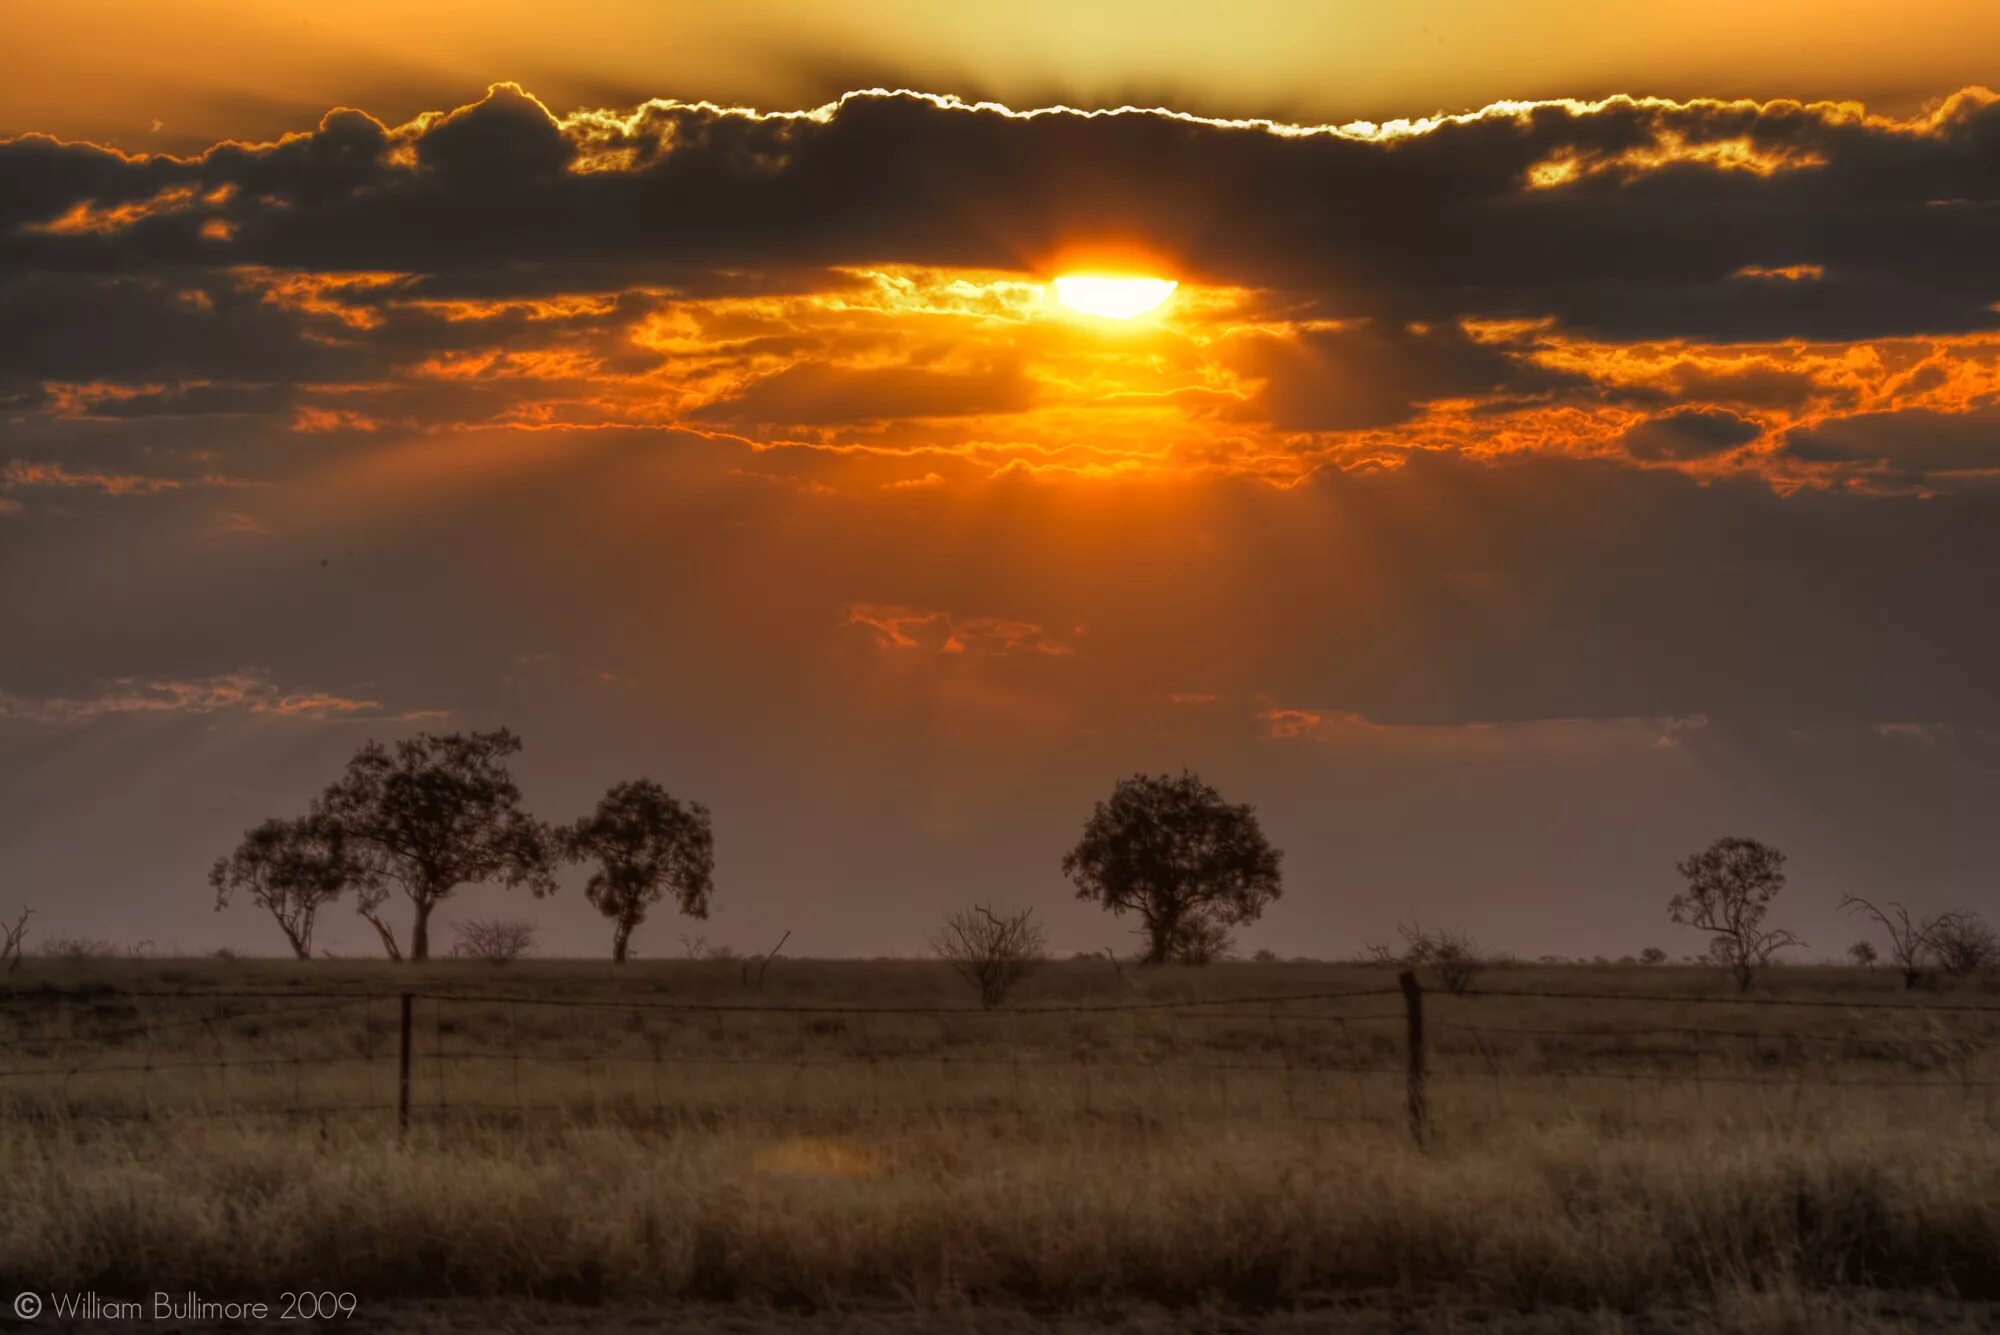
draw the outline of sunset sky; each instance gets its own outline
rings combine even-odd
[[[1057,862],[1119,776],[1189,766],[1259,812],[1286,857],[1286,895],[1241,947],[1343,956],[1413,914],[1527,955],[1702,949],[1664,917],[1676,858],[1724,833],[1763,837],[1793,857],[1779,920],[1831,957],[1862,932],[1833,909],[1843,891],[1992,911],[2000,887],[2000,103],[1976,57],[2000,49],[2000,8],[1968,2],[1904,25],[1875,3],[1526,4],[1149,6],[740,3],[695,14],[657,3],[289,6],[81,2],[14,13],[0,71],[0,912],[31,903],[40,931],[276,952],[283,941],[246,906],[216,916],[202,876],[248,824],[299,810],[365,739],[509,724],[530,805],[566,820],[617,780],[646,774],[714,809],[717,916],[641,930],[642,955],[678,954],[678,934],[817,955],[915,953],[940,914],[977,898],[1042,908],[1063,951],[1126,943],[1129,928],[1071,900]],[[438,917],[533,913],[556,950],[599,954],[609,937],[570,879],[556,901],[469,891]],[[1065,307],[1052,280],[1085,272],[1172,280],[1164,303],[1126,320]],[[325,944],[368,954],[367,928],[335,910]]]

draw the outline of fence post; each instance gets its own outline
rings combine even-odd
[[[1413,971],[1404,970],[1398,980],[1405,998],[1407,1027],[1407,1083],[1408,1105],[1411,1133],[1416,1143],[1423,1146],[1427,1138],[1429,1127],[1426,1084],[1426,1051],[1424,1034],[1422,990]]]
[[[400,1035],[398,1117],[399,1134],[407,1131],[409,1119],[411,1078],[411,1059],[414,993],[403,992],[400,1001]]]

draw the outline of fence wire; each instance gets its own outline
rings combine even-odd
[[[1477,989],[1456,994],[1375,987],[1237,996],[974,1008],[927,1005],[737,1003],[473,991],[42,989],[0,993],[0,1122],[375,1119],[395,1125],[465,1119],[508,1125],[553,1118],[647,1127],[751,1115],[833,1123],[892,1118],[1081,1116],[1174,1120],[1394,1121],[1406,1085],[1467,1093],[1462,1110],[1411,1098],[1426,1118],[1478,1119],[1509,1100],[1546,1116],[1680,1116],[1689,1110],[1662,1095],[1640,1102],[1638,1088],[1686,1090],[1699,1109],[1730,1093],[1761,1101],[1783,1094],[1797,1114],[1811,1097],[1831,1116],[1864,1091],[1952,1094],[1990,1119],[2000,1075],[2000,1006],[1936,1002]],[[1603,1003],[1840,1011],[1841,1030],[1604,1022]],[[1513,1023],[1522,1002],[1576,1007],[1579,1023]],[[1410,1005],[1431,1008],[1418,1050],[1409,1048]]]

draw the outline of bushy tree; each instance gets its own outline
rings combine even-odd
[[[347,856],[346,841],[338,824],[324,817],[310,816],[294,820],[270,819],[248,831],[233,853],[214,862],[209,878],[219,912],[238,894],[246,895],[278,924],[298,959],[310,959],[317,914],[324,905],[336,899],[359,873]]]
[[[1137,912],[1149,943],[1146,963],[1159,964],[1214,939],[1213,930],[1254,920],[1281,892],[1280,853],[1266,841],[1251,806],[1227,804],[1217,791],[1186,770],[1178,776],[1137,776],[1118,782],[1110,799],[1098,802],[1078,844],[1062,860],[1062,870],[1077,888],[1077,898],[1095,901],[1116,915]]]
[[[1877,962],[1879,957],[1878,952],[1872,943],[1864,939],[1855,941],[1848,949],[1848,955],[1852,963],[1861,968],[1872,968]]]
[[[1748,990],[1758,969],[1768,964],[1776,950],[1805,945],[1789,931],[1762,927],[1772,900],[1783,889],[1785,854],[1752,838],[1724,837],[1676,865],[1688,886],[1669,900],[1669,920],[1711,933],[1710,957],[1728,969],[1742,991]]]
[[[1029,908],[1002,915],[993,913],[986,905],[974,905],[972,909],[954,912],[931,938],[932,951],[977,990],[984,1009],[999,1004],[1025,976],[1046,960],[1046,932]]]
[[[1664,949],[1656,946],[1649,946],[1642,950],[1639,956],[1640,963],[1647,965],[1656,965],[1666,962],[1668,955]]]
[[[1950,975],[1963,976],[2000,962],[2000,937],[1984,919],[1971,911],[1955,910],[1941,915],[1931,922],[1928,936],[1940,966]]]
[[[372,741],[350,760],[345,773],[314,802],[313,816],[333,823],[343,838],[361,915],[374,926],[391,958],[427,959],[429,952],[429,919],[438,904],[466,884],[498,881],[511,887],[526,886],[538,897],[555,890],[550,833],[526,812],[506,762],[522,745],[515,733],[502,729],[490,732],[426,734],[387,747]],[[392,891],[400,891],[411,903],[413,916],[407,952],[402,950],[379,912]]]
[[[613,960],[622,963],[627,959],[631,935],[655,904],[671,893],[683,915],[706,918],[713,889],[713,838],[709,812],[700,802],[681,802],[652,780],[640,779],[614,785],[592,813],[559,832],[564,855],[577,860],[595,860],[597,866],[586,885],[586,898],[614,923]]]

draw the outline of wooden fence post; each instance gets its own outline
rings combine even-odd
[[[399,1134],[407,1131],[409,1119],[411,1080],[411,1058],[414,994],[406,992],[401,993],[398,1116]]]
[[[1407,1093],[1411,1133],[1416,1143],[1422,1145],[1427,1141],[1429,1126],[1426,1083],[1426,1051],[1424,1034],[1422,990],[1413,971],[1406,970],[1399,975],[1399,982],[1405,999],[1407,1027]]]

